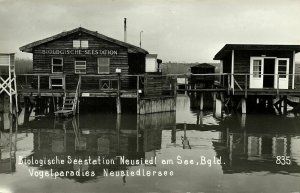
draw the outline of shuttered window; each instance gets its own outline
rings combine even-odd
[[[279,78],[286,78],[288,73],[287,71],[287,67],[288,63],[287,60],[280,60],[282,59],[278,60],[278,72]]]
[[[88,48],[89,45],[88,40],[73,40],[73,48]]]
[[[80,48],[80,40],[73,40],[73,48]]]
[[[11,56],[7,55],[0,55],[0,66],[8,66],[9,64],[9,59],[10,61],[9,57]]]
[[[109,58],[99,57],[98,60],[98,73],[101,74],[108,74],[110,71],[110,60]]]
[[[88,48],[88,41],[86,40],[82,40],[81,43],[81,48]]]
[[[86,74],[86,60],[82,58],[76,58],[75,63],[75,73],[78,74]]]

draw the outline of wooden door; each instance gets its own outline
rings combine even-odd
[[[277,88],[277,84],[279,84],[278,88],[281,89],[288,89],[289,83],[289,59],[287,58],[277,58],[275,70],[275,74],[276,74],[274,82],[274,88]]]
[[[263,73],[264,61],[262,57],[251,57],[250,62],[250,88],[263,88]]]

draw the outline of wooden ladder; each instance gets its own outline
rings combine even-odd
[[[71,115],[75,115],[78,107],[78,101],[80,89],[80,82],[81,82],[80,78],[79,78],[77,86],[75,93],[65,93],[63,100],[63,106],[61,110],[55,112],[55,116],[56,115],[60,116],[58,115],[66,116],[66,117]]]

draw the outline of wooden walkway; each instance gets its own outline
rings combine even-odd
[[[226,92],[231,95],[273,95],[277,94],[288,95],[300,95],[300,83],[295,82],[295,89],[266,88],[258,89],[254,89],[250,88],[249,80],[250,74],[236,74],[232,75],[227,73],[220,74],[216,73],[214,74],[171,74],[161,75],[158,77],[163,77],[162,79],[166,81],[167,85],[165,85],[160,89],[165,92],[176,94],[178,92],[188,92],[192,93],[199,92]],[[112,76],[118,81],[118,88],[111,88],[107,89],[99,88],[87,89],[86,85],[87,78],[95,78],[99,80],[113,77],[110,75],[79,75],[80,79],[84,79],[86,81],[81,81],[82,85],[79,92],[79,97],[116,97],[118,96],[122,98],[137,98],[138,90],[147,95],[147,87],[145,84],[141,85],[141,80],[145,79],[145,75],[129,75],[123,77],[137,78],[137,85],[132,88],[122,89],[120,78]],[[67,82],[64,82],[60,89],[48,89],[52,86],[46,86],[41,83],[42,78],[45,78],[53,76],[52,74],[28,74],[26,75],[18,75],[18,93],[24,96],[39,96],[60,97],[67,93],[74,93],[75,89],[66,88]],[[204,82],[205,80],[213,77],[216,83],[208,87],[202,88],[196,83],[191,82],[192,77],[202,78]],[[35,78],[37,82],[36,88],[32,88],[31,84]],[[184,79],[181,84],[177,81],[178,77]],[[234,80],[234,83],[230,82],[230,78]],[[153,76],[146,75],[149,78]],[[155,77],[158,75],[152,75]],[[299,74],[294,76],[300,76]]]
[[[248,89],[247,91],[247,95],[258,95],[262,96],[267,95],[279,95],[296,96],[300,96],[300,89],[271,89],[266,88],[262,89]],[[234,95],[245,95],[245,90],[235,90],[234,93]]]
[[[157,109],[156,103],[158,105],[162,102],[155,99],[166,96],[174,98],[178,93],[195,94],[200,95],[199,109],[203,111],[204,93],[211,93],[214,103],[221,113],[223,104],[220,108],[219,102],[229,101],[233,104],[237,103],[237,109],[242,108],[242,113],[246,113],[246,103],[252,102],[255,97],[260,101],[264,101],[268,100],[268,104],[272,98],[278,98],[283,99],[283,106],[287,107],[287,96],[300,97],[300,82],[290,85],[285,90],[283,86],[277,86],[277,88],[267,88],[255,89],[251,88],[250,81],[251,74],[231,74],[225,73],[221,74],[178,74],[156,75],[151,78],[159,77],[161,81],[165,81],[165,84],[150,83],[156,86],[148,88],[146,80],[150,81],[149,75],[127,75],[132,77],[131,86],[124,84],[123,88],[121,79],[127,76],[113,76],[117,81],[117,87],[113,86],[104,87],[100,84],[102,79],[104,80],[112,76],[98,75],[79,75],[78,83],[83,84],[75,90],[74,85],[67,82],[66,75],[64,75],[64,80],[58,89],[46,89],[52,88],[50,80],[48,84],[44,82],[53,75],[49,74],[31,75],[25,75],[25,85],[19,84],[18,92],[20,96],[34,97],[38,96],[47,97],[64,97],[70,93],[78,93],[78,104],[80,98],[96,97],[111,98],[115,98],[117,113],[121,113],[121,98],[129,98],[136,99],[137,103],[137,113],[146,112],[140,109],[149,108]],[[76,107],[71,109],[61,109],[55,113],[68,116],[72,114],[76,111]],[[202,78],[200,82],[190,82],[193,76]],[[214,82],[210,84],[204,84],[209,77],[214,77]],[[86,78],[95,78],[94,82],[99,81],[99,85],[90,83]],[[277,84],[274,83],[274,87],[279,84],[278,74],[273,76],[277,78]],[[176,104],[171,102],[164,106],[172,106]],[[157,89],[156,95],[153,95],[152,89]],[[179,85],[178,78],[184,78]],[[73,89],[69,89],[68,86],[73,86]],[[84,81],[80,79],[85,77]],[[249,95],[251,99],[247,100]],[[32,88],[33,85],[37,88]],[[27,76],[34,76],[30,78]],[[42,79],[43,76],[47,78]],[[40,82],[44,80],[43,84]]]
[[[65,93],[65,90],[61,89],[50,90],[48,89],[40,89],[40,90],[32,88],[24,88],[18,90],[19,95],[26,96],[37,96],[54,97],[63,97]],[[80,90],[80,97],[116,97],[118,93],[118,91],[116,90],[104,90],[90,89]],[[136,90],[120,90],[120,97],[123,98],[136,98]],[[69,89],[71,90],[67,90],[67,93],[75,93],[75,90]]]

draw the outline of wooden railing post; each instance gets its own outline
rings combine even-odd
[[[184,77],[185,79],[185,95],[187,95],[187,77],[186,73]]]
[[[144,95],[145,97],[148,93],[148,76],[147,72],[144,76]]]
[[[232,82],[233,80],[232,85],[233,85],[232,90],[233,95],[234,95],[235,83],[234,85],[235,78],[233,73],[231,76],[232,78]]]
[[[229,96],[230,93],[230,76],[231,78],[230,74],[227,74],[227,85],[228,83],[227,88],[227,92]]]
[[[177,96],[177,76],[175,76],[174,83],[174,94],[173,92],[174,96]]]
[[[248,78],[246,73],[245,76],[245,98],[247,98],[247,91],[248,87],[247,89],[248,85]]]
[[[78,88],[76,95],[77,93],[77,112],[79,115],[80,108],[79,110],[80,106],[80,102],[81,90],[81,75],[79,74],[78,86],[77,90]]]
[[[139,75],[137,75],[137,92],[136,90],[137,98],[137,114],[141,113],[138,111],[140,111],[139,104]]]
[[[277,94],[279,97],[279,74],[277,74]]]
[[[120,91],[121,86],[120,83],[121,85],[120,78],[120,74],[118,72],[118,94]]]
[[[225,83],[224,80],[225,82],[224,78],[224,74],[220,75],[222,76],[222,86],[225,87]]]
[[[118,88],[116,100],[117,112],[117,114],[121,114],[121,105],[120,94],[121,84],[120,77],[120,73],[118,73]]]
[[[38,94],[40,94],[40,75],[38,75]],[[50,80],[49,79],[49,81],[50,81]]]
[[[64,74],[63,85],[64,93],[66,93],[66,74]]]

